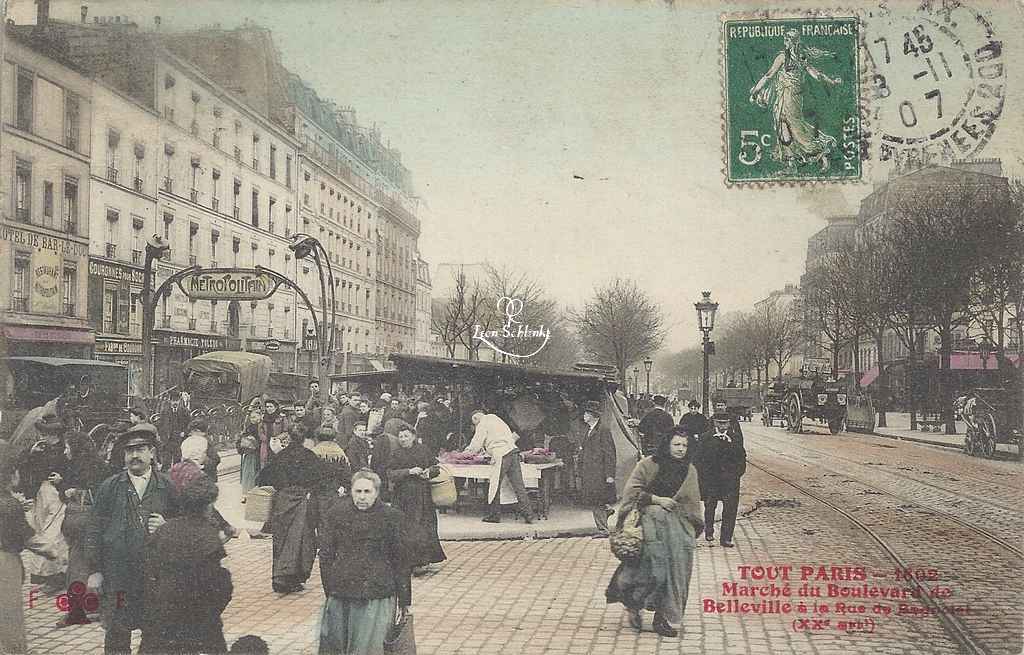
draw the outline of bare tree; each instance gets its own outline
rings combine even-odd
[[[755,318],[760,325],[760,339],[766,355],[766,360],[776,364],[778,376],[781,376],[786,365],[802,344],[803,331],[801,318],[792,305],[780,301],[778,297],[772,297],[759,305]]]
[[[666,334],[665,320],[660,308],[643,292],[633,280],[618,278],[606,286],[596,289],[594,295],[584,306],[582,310],[571,312],[570,317],[575,324],[583,349],[589,354],[613,363],[619,371],[620,382],[625,380],[627,366],[657,351],[664,341]]]
[[[464,346],[472,359],[473,348],[472,331],[479,322],[483,297],[478,284],[470,281],[461,267],[455,277],[455,284],[446,299],[435,299],[432,303],[432,311],[431,322],[433,331],[438,334],[445,348],[449,358],[455,358],[458,346]]]
[[[940,335],[938,394],[939,407],[948,434],[955,434],[950,381],[944,372],[949,371],[954,328],[967,321],[971,288],[982,260],[989,256],[995,238],[1006,233],[1007,224],[1015,221],[1008,186],[988,181],[974,182],[970,177],[957,182],[916,188],[904,188],[892,207],[896,228],[896,240],[902,258],[913,264],[913,292],[917,297],[921,313],[917,318]]]
[[[807,271],[802,290],[805,310],[809,318],[808,328],[819,334],[827,338],[827,343],[821,343],[821,348],[831,355],[833,374],[838,374],[840,352],[849,343],[852,330],[850,311],[852,286],[848,274],[848,253],[849,243],[840,247],[836,252],[827,254],[811,269]]]

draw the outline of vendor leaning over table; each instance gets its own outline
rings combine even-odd
[[[500,489],[503,480],[508,479],[517,497],[519,508],[526,523],[532,523],[535,519],[523,479],[519,453],[515,444],[516,437],[507,424],[498,416],[479,409],[472,412],[471,421],[476,426],[474,435],[470,443],[463,452],[467,454],[487,453],[491,459],[493,469],[490,477],[488,495],[490,513],[483,518],[483,522],[496,523],[501,522],[500,503]]]

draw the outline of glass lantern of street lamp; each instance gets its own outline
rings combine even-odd
[[[308,258],[313,251],[314,243],[312,237],[300,235],[296,235],[292,242],[288,247],[294,253],[297,260]]]
[[[718,303],[711,300],[711,291],[702,291],[702,300],[694,304],[698,317],[698,324],[701,331],[709,332],[713,329],[715,317],[718,307]]]
[[[652,359],[648,357],[643,360],[644,367],[646,372],[650,374],[651,368],[652,370],[653,363]]]

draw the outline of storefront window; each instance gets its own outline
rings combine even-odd
[[[29,282],[28,278],[30,265],[30,256],[26,253],[16,253],[14,257],[13,276],[11,288],[11,311],[28,312],[28,286]]]
[[[117,289],[105,288],[103,292],[103,331],[107,333],[116,333],[117,298]]]

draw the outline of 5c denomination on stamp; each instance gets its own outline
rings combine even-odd
[[[861,178],[861,133],[858,52],[860,25],[856,17],[816,17],[723,19],[724,131],[725,163],[727,183],[829,181],[856,180]]]

